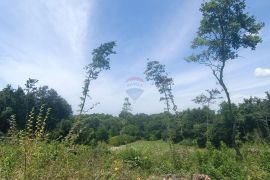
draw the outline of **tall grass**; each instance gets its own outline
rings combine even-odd
[[[176,177],[190,179],[195,174],[201,173],[209,175],[213,179],[270,179],[270,155],[269,146],[257,145],[244,145],[241,149],[244,157],[244,161],[236,161],[233,150],[223,145],[220,150],[209,147],[206,149],[200,149],[193,147],[188,147],[179,145],[175,145],[175,163],[170,156],[170,148],[168,143],[160,141],[154,142],[139,141],[128,145],[113,151],[109,150],[106,144],[100,144],[94,148],[89,146],[79,145],[72,150],[65,143],[40,141],[29,141],[21,143],[4,140],[0,142],[0,179],[139,179],[145,179],[149,178],[156,179],[160,179],[169,174],[175,174]]]

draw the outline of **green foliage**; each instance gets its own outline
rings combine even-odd
[[[159,92],[163,97],[160,98],[160,101],[164,101],[166,106],[164,109],[168,113],[173,105],[172,110],[175,111],[177,110],[177,106],[175,105],[174,98],[172,91],[173,79],[169,77],[165,69],[165,65],[160,64],[158,61],[148,61],[146,69],[144,73],[146,76],[146,80],[149,81],[153,81]]]
[[[3,144],[1,141],[0,158],[0,178],[7,179],[11,177],[17,179],[55,179],[53,178],[62,179],[75,179],[96,179],[94,178],[103,179],[101,176],[102,169],[106,169],[105,163],[110,160],[110,158],[104,158],[104,156],[108,157],[107,156],[104,150],[104,155],[102,149],[99,145],[98,154],[96,150],[86,146],[77,146],[75,150],[76,154],[65,146],[64,144],[54,143],[49,144],[44,142],[30,141],[24,145],[27,151],[23,147],[18,144]],[[25,158],[27,159],[25,164]],[[80,173],[74,173],[75,171]]]
[[[264,152],[263,152],[260,159],[261,168],[269,173],[270,173],[270,152],[268,151]]]
[[[206,146],[207,139],[217,148],[219,147],[221,141],[230,147],[232,147],[230,136],[232,132],[231,129],[231,122],[229,114],[229,108],[227,103],[224,102],[220,104],[220,110],[216,112],[207,107],[185,110],[176,114],[172,114],[164,113],[148,115],[144,114],[125,114],[121,113],[118,117],[102,114],[96,114],[79,116],[75,116],[74,119],[62,121],[58,126],[52,133],[55,139],[63,139],[66,135],[76,118],[80,118],[80,131],[75,130],[79,132],[76,143],[83,144],[96,145],[98,141],[103,141],[108,142],[109,139],[115,136],[126,135],[139,139],[152,140],[162,140],[189,145],[196,145],[202,148]],[[237,139],[238,143],[254,142],[256,141],[266,143],[269,137],[268,135],[269,128],[267,119],[270,111],[269,100],[267,98],[252,98],[248,101],[246,100],[242,103],[238,105],[233,105],[233,113],[237,120]],[[208,119],[208,129],[207,126],[207,117]]]
[[[264,25],[263,23],[258,23],[254,17],[245,12],[246,5],[244,0],[231,0],[227,1],[221,0],[211,0],[211,1],[203,3],[200,10],[202,13],[202,18],[199,29],[197,35],[192,44],[192,48],[202,48],[200,54],[191,56],[188,60],[198,62],[212,66],[211,62],[218,62],[222,63],[228,60],[238,58],[238,49],[242,47],[246,48],[249,47],[253,50],[256,48],[257,44],[262,41],[259,35],[259,31],[261,30]]]
[[[140,133],[140,130],[138,126],[131,124],[129,125],[125,125],[120,132],[120,134],[123,134],[135,137],[139,137]]]
[[[35,114],[35,110],[33,107],[32,110],[29,114],[28,119],[27,117],[27,122],[25,130],[25,133],[28,138],[36,138],[41,139],[39,138],[44,138],[46,125],[47,120],[49,117],[51,110],[51,108],[47,108],[45,111],[45,105],[42,105],[39,110],[39,113],[36,117]],[[47,113],[44,113],[45,112]]]
[[[124,101],[121,113],[131,113],[132,109],[131,106],[131,102],[130,104],[129,99],[127,96],[124,100]]]
[[[15,115],[11,115],[11,117],[9,119],[9,125],[8,136],[13,137],[17,135],[18,131],[16,121],[16,116]]]
[[[264,23],[258,23],[254,17],[245,12],[246,5],[244,0],[210,0],[202,3],[200,10],[202,13],[202,18],[199,29],[191,47],[194,49],[198,49],[198,53],[185,59],[189,62],[194,62],[208,66],[211,70],[214,76],[226,94],[229,112],[229,116],[230,126],[228,126],[231,132],[229,135],[232,146],[235,148],[237,157],[243,159],[236,143],[236,118],[233,114],[232,109],[232,105],[230,95],[224,80],[224,71],[227,61],[235,59],[239,56],[238,53],[240,48],[250,48],[254,50],[258,44],[262,42],[259,32],[263,27]]]
[[[44,104],[48,107],[52,108],[54,110],[50,113],[50,117],[47,119],[46,128],[50,130],[55,128],[57,123],[58,123],[63,119],[67,119],[71,116],[72,112],[71,107],[63,98],[59,96],[55,90],[50,89],[46,86],[33,88],[31,85],[32,89],[24,90],[19,87],[16,89],[14,89],[9,85],[0,92],[0,131],[6,133],[9,128],[9,124],[8,120],[11,115],[16,115],[16,122],[18,130],[24,129],[26,122],[26,118],[33,107],[35,107],[35,114],[37,114],[40,107]]]
[[[193,99],[194,102],[198,104],[207,105],[209,109],[209,105],[216,102],[214,101],[221,98],[219,95],[222,93],[217,89],[212,89],[210,90],[206,90],[207,94],[208,95],[203,94],[203,93],[195,97],[195,99]]]
[[[30,93],[36,92],[38,88],[37,89],[36,85],[38,82],[38,80],[36,79],[29,78],[26,82],[25,86],[26,88],[25,89],[28,95]]]
[[[211,179],[269,179],[270,175],[269,164],[270,160],[269,145],[254,144],[250,145],[246,144],[241,149],[244,157],[244,161],[237,161],[232,150],[221,143],[221,149],[216,149],[210,146],[205,149],[175,145],[175,150],[176,160],[170,159],[170,148],[167,142],[159,141],[138,141],[127,145],[117,150],[109,151],[105,144],[99,144],[95,148],[90,146],[78,145],[71,148],[62,143],[57,142],[33,141],[24,140],[19,143],[11,143],[7,141],[0,141],[0,179],[7,179],[11,177],[17,179],[47,179],[45,178],[69,179],[135,179],[139,177],[142,179],[147,179],[151,178],[160,179],[166,174],[172,173],[179,177],[189,179],[196,173],[203,173],[209,175]]]
[[[229,150],[223,145],[221,148],[221,150],[211,149],[207,152],[199,152],[195,155],[197,156],[200,168],[199,167],[200,172],[208,174],[214,179],[224,179],[228,178],[237,179],[241,178],[241,168],[237,162],[236,162],[232,152]]]
[[[96,133],[96,140],[99,141],[107,142],[107,141],[109,137],[109,135],[106,128],[104,127],[106,126],[99,126]]]
[[[109,56],[116,53],[113,49],[116,45],[117,44],[113,41],[111,42],[110,42],[102,44],[97,48],[93,50],[92,55],[92,62],[86,66],[85,65],[86,74],[86,78],[84,81],[84,85],[81,100],[81,102],[79,106],[80,110],[79,111],[80,116],[83,112],[84,114],[84,108],[86,101],[87,97],[91,97],[89,95],[89,90],[90,82],[98,78],[99,74],[104,70],[109,70],[110,68],[110,60]]]
[[[141,151],[130,148],[130,149],[125,150],[121,152],[120,151],[120,156],[123,161],[130,166],[130,167],[135,168],[139,167],[143,169],[147,169],[151,168],[151,165],[152,163],[149,158],[143,155]]]

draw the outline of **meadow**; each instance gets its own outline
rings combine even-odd
[[[84,67],[84,77],[81,95],[77,96],[79,104],[78,110],[73,107],[54,89],[38,85],[39,79],[29,78],[24,85],[13,88],[13,80],[0,91],[0,180],[19,179],[28,180],[49,179],[90,179],[157,180],[161,179],[168,180],[184,179],[201,180],[247,180],[270,180],[270,94],[267,82],[251,79],[250,68],[255,68],[254,77],[269,77],[269,69],[259,67],[268,63],[246,64],[238,58],[243,57],[240,53],[243,49],[255,50],[257,46],[263,42],[263,38],[270,42],[264,31],[265,23],[248,13],[245,0],[211,0],[203,1],[199,10],[201,14],[198,30],[191,44],[191,50],[175,58],[184,60],[183,62],[205,66],[210,72],[215,84],[198,83],[211,77],[200,78],[202,69],[197,68],[184,72],[188,64],[179,65],[175,60],[171,61],[171,50],[161,56],[155,55],[158,60],[148,58],[148,54],[143,53],[152,49],[141,47],[142,41],[139,48],[133,48],[141,55],[126,54],[118,66],[111,64],[111,56],[127,52],[132,43],[128,40],[116,49],[117,41],[109,41],[101,44],[91,51],[91,60]],[[106,87],[98,88],[95,83],[104,72],[116,67],[114,73],[123,68],[120,64],[129,67],[123,72],[119,71],[116,78],[111,74],[107,74],[109,81],[122,81],[131,66],[145,68],[132,71],[145,76],[143,78],[132,76],[125,81],[127,97],[122,96],[117,84],[113,84],[117,91],[105,82]],[[74,99],[76,82],[79,75],[66,76],[61,69],[51,79],[63,89],[69,92],[69,98]],[[146,82],[152,85],[159,95],[153,95],[143,88]],[[101,99],[95,97],[95,90],[103,92],[109,89],[116,92],[109,95],[101,94]],[[246,71],[244,74],[232,73],[237,70],[231,67],[232,61],[239,61],[239,72]],[[125,60],[145,56],[145,61],[137,61],[135,66]],[[245,74],[246,83],[237,83],[233,89],[232,82]],[[147,99],[136,101],[144,91],[147,97],[155,96],[156,100]],[[181,108],[186,102],[186,98],[195,103],[185,109]],[[50,67],[41,67],[43,76],[49,74]],[[163,103],[163,108],[152,107],[158,100]],[[171,48],[171,44],[178,44],[173,41],[163,46],[173,50],[180,47]],[[115,106],[124,98],[122,109]],[[144,110],[133,109],[135,102]],[[204,86],[205,91],[199,92],[198,86]],[[58,80],[58,73],[63,75],[63,81]],[[188,78],[186,74],[193,77],[194,71],[197,77]],[[66,64],[60,68],[72,66],[71,64]],[[190,84],[197,88],[191,91]],[[101,104],[101,110],[94,110]],[[162,36],[166,36],[169,31],[165,31]],[[72,58],[77,61],[78,54]],[[104,105],[100,101],[109,101]],[[182,22],[185,29],[186,22]],[[149,44],[156,45],[154,41]],[[142,39],[140,34],[137,39]],[[181,38],[179,44],[183,43]],[[133,100],[131,104],[129,97]]]
[[[270,179],[270,154],[269,145],[245,144],[240,148],[244,158],[242,161],[236,161],[234,151],[223,144],[220,149],[216,149],[210,146],[202,149],[195,146],[188,146],[175,144],[172,149],[168,142],[160,141],[140,141],[117,147],[111,147],[106,144],[101,143],[94,147],[82,145],[77,145],[71,147],[64,143],[42,141],[34,139],[14,139],[10,141],[1,140],[0,145],[0,179],[137,179],[161,179],[170,177],[176,179],[192,179],[194,174],[201,173],[206,174],[212,179]]]

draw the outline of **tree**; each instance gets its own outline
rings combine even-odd
[[[42,86],[37,89],[36,96],[36,109],[38,109],[43,105],[47,105],[45,106],[52,109],[52,110],[46,124],[47,129],[51,130],[55,128],[56,126],[61,120],[70,118],[72,114],[72,109],[71,107],[66,100],[59,95],[58,94],[56,90],[52,89],[51,89],[47,86]]]
[[[243,158],[235,141],[236,131],[236,120],[232,112],[232,105],[229,91],[224,81],[224,70],[228,61],[238,58],[239,56],[238,52],[240,48],[250,48],[255,51],[257,44],[263,42],[259,35],[259,32],[265,24],[261,23],[258,23],[254,17],[245,12],[246,5],[244,0],[210,0],[202,3],[200,10],[202,13],[202,18],[199,29],[197,33],[197,37],[192,41],[192,49],[198,49],[199,54],[194,54],[187,58],[187,61],[192,62],[196,62],[208,66],[211,70],[214,76],[224,91],[228,102],[231,125],[231,142],[236,152],[237,157]]]
[[[241,128],[242,132],[241,133],[242,137],[240,137],[244,140],[254,140],[254,132],[258,133],[257,134],[257,138],[260,137],[260,139],[256,139],[261,141],[262,142],[269,142],[270,138],[270,132],[268,119],[270,110],[269,102],[270,101],[266,99],[262,99],[255,97],[251,97],[248,99],[244,99],[243,103],[239,104],[239,114],[241,115],[242,125],[243,123],[243,128]],[[253,136],[250,136],[250,133],[253,133]],[[249,133],[249,135],[246,134]]]
[[[122,108],[122,112],[129,113],[132,111],[131,104],[129,101],[129,99],[127,96],[124,100],[123,107]]]
[[[35,107],[37,104],[36,99],[37,101],[36,94],[38,89],[37,85],[39,80],[30,78],[28,78],[28,80],[26,82],[24,92],[25,90],[26,98],[26,104],[27,102],[26,110],[28,114],[34,106]],[[37,109],[39,109],[38,107]]]
[[[211,105],[209,104],[215,103],[216,98],[217,99],[218,99],[222,98],[217,96],[222,93],[217,89],[212,89],[210,90],[206,90],[207,94],[208,95],[203,94],[203,93],[195,97],[193,100],[196,104],[200,104],[205,105],[208,107]]]
[[[27,88],[25,89],[27,93],[34,92],[37,90],[36,83],[37,85],[38,81],[39,80],[30,78],[26,81],[25,87]]]
[[[8,119],[9,119],[11,115],[15,114],[15,108],[14,108],[16,105],[15,92],[16,90],[12,88],[12,86],[11,85],[7,85],[1,92],[0,90],[0,132],[5,133],[3,134],[7,133],[7,132],[9,128],[9,123]]]
[[[110,68],[110,60],[109,55],[117,53],[112,49],[116,46],[116,44],[113,40],[112,42],[110,42],[102,44],[97,48],[93,50],[92,55],[92,62],[86,66],[85,65],[86,74],[86,78],[84,82],[83,92],[82,93],[81,102],[79,106],[80,107],[79,114],[81,115],[84,111],[84,109],[87,97],[91,97],[89,95],[89,90],[90,82],[98,78],[99,74],[102,70],[109,70]]]
[[[98,141],[102,141],[107,142],[109,137],[109,135],[107,129],[102,125],[97,129],[96,136],[96,140]]]
[[[84,111],[86,101],[88,96],[90,98],[89,94],[89,90],[90,84],[92,81],[97,79],[100,73],[104,70],[109,70],[110,68],[110,60],[109,56],[112,54],[116,54],[116,53],[113,49],[116,45],[117,44],[114,41],[102,44],[97,48],[93,50],[92,55],[92,62],[86,66],[85,65],[86,75],[86,79],[84,80],[84,84],[82,94],[83,95],[79,98],[81,99],[81,103],[79,105],[79,115],[81,115],[86,112],[88,111],[88,110]],[[76,120],[72,126],[67,136],[66,135],[66,139],[71,145],[75,142],[80,130],[80,121]],[[100,103],[95,103],[89,110],[93,108]],[[81,118],[81,116],[78,117]]]
[[[153,81],[159,92],[159,93],[164,96],[160,98],[160,101],[165,101],[165,103],[166,107],[164,108],[165,112],[170,112],[172,105],[172,110],[176,112],[177,108],[174,101],[174,97],[172,93],[172,91],[173,79],[168,77],[168,75],[165,69],[165,65],[160,64],[158,61],[148,61],[146,69],[144,73],[146,76],[146,80],[149,81]]]
[[[207,128],[206,131],[206,136],[208,140],[208,138],[209,116],[210,104],[215,103],[216,98],[217,99],[218,99],[222,98],[217,96],[221,93],[220,92],[218,89],[212,89],[210,90],[206,90],[207,94],[208,93],[207,95],[203,94],[203,93],[197,96],[193,100],[196,104],[200,104],[208,106],[207,107],[207,113],[206,122],[207,120],[206,125],[207,123],[206,128]]]
[[[172,105],[172,110],[178,115],[177,111],[177,107],[174,100],[174,95],[173,97],[172,91],[173,79],[169,77],[168,78],[168,74],[165,69],[165,65],[160,64],[158,61],[148,61],[147,66],[145,72],[147,82],[148,81],[153,81],[159,92],[159,93],[164,96],[160,98],[160,101],[165,101],[166,106],[164,109],[166,113],[168,121],[167,127],[166,138],[169,137],[169,144],[172,157],[174,164],[175,165],[176,165],[174,149],[172,142],[173,140],[173,128],[171,127],[173,123],[168,113],[170,112]],[[182,135],[182,131],[181,129],[181,133]]]
[[[25,90],[25,93],[21,87],[14,89],[8,84],[7,87],[0,91],[0,131],[6,133],[8,128],[8,123],[7,119],[12,115],[16,115],[16,123],[19,129],[25,129],[27,114],[30,113],[30,109],[34,108],[36,109],[35,114],[37,114],[39,109],[42,105],[46,105],[47,108],[52,108],[52,111],[47,121],[46,126],[47,129],[50,130],[55,128],[57,123],[64,119],[68,119],[72,115],[72,111],[71,107],[67,102],[67,101],[60,96],[58,94],[54,89],[51,89],[47,86],[35,87],[34,93],[32,90]]]

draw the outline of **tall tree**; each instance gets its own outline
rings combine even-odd
[[[164,108],[165,112],[170,112],[172,105],[172,110],[178,115],[177,109],[172,92],[173,79],[169,77],[168,78],[168,74],[165,69],[165,65],[160,64],[158,61],[148,61],[147,66],[145,72],[147,82],[148,81],[153,81],[158,90],[161,95],[163,95],[160,99],[160,101],[165,101],[166,107]],[[171,118],[168,113],[167,115],[166,113],[166,118],[169,122],[167,125],[167,133],[166,133],[169,138],[169,144],[173,162],[175,166],[176,165],[176,161],[175,156],[174,147],[172,142],[174,138],[173,137],[173,130],[172,126],[173,123]],[[182,128],[181,130],[181,135],[182,133]]]
[[[25,89],[27,93],[34,92],[37,90],[37,86],[35,85],[39,82],[37,81],[39,80],[30,78],[26,81],[25,87],[27,87]]]
[[[176,113],[177,107],[174,101],[174,97],[172,93],[173,78],[168,77],[168,74],[165,69],[165,65],[160,64],[158,61],[148,61],[147,66],[145,72],[147,82],[148,81],[153,81],[159,92],[162,96],[160,99],[160,101],[164,101],[166,106],[164,109],[166,112],[170,112],[172,105],[172,110]]]
[[[200,10],[202,13],[202,18],[199,29],[197,33],[197,37],[192,41],[192,48],[197,50],[198,54],[194,54],[186,59],[190,62],[196,62],[208,66],[211,70],[214,76],[224,91],[226,95],[229,108],[231,125],[231,141],[232,145],[236,151],[237,157],[243,158],[235,141],[236,131],[236,120],[232,112],[232,105],[229,91],[224,81],[224,70],[228,61],[238,58],[239,54],[238,53],[240,48],[250,48],[254,51],[258,43],[263,42],[259,35],[259,32],[265,24],[256,21],[255,17],[245,12],[246,5],[244,0],[211,0],[202,3]]]
[[[122,109],[122,112],[126,113],[130,113],[132,110],[131,104],[128,97],[125,97]]]
[[[84,109],[87,97],[91,97],[89,95],[89,90],[90,82],[98,78],[99,74],[102,70],[109,70],[110,68],[110,60],[109,55],[117,53],[112,49],[116,46],[116,44],[113,40],[112,42],[110,42],[102,44],[97,48],[93,50],[92,55],[92,62],[86,66],[85,65],[86,74],[86,78],[84,82],[83,92],[82,93],[81,102],[79,106],[79,114],[81,115],[84,111]]]
[[[31,78],[28,78],[27,82],[26,80],[25,88],[26,100],[27,106],[26,111],[29,112],[30,112],[33,107],[36,106],[37,102],[35,101],[37,100],[36,95],[38,89],[37,85],[39,81],[39,80]]]
[[[88,111],[89,110],[84,110],[87,98],[90,97],[89,92],[90,83],[98,78],[99,74],[104,70],[109,70],[110,68],[110,60],[109,56],[112,54],[116,54],[116,53],[113,49],[116,45],[117,44],[113,41],[102,44],[97,48],[93,50],[92,55],[92,62],[86,66],[85,65],[86,75],[86,79],[84,80],[84,84],[82,94],[83,95],[79,98],[81,99],[81,103],[79,105],[79,115],[82,115],[84,113]],[[70,144],[74,144],[78,137],[79,137],[80,131],[80,124],[81,122],[77,119],[76,119],[69,132],[67,136],[66,137],[66,141],[70,143]],[[94,103],[90,109],[94,108],[95,106],[99,104],[100,103]],[[81,118],[80,116],[78,117]]]

